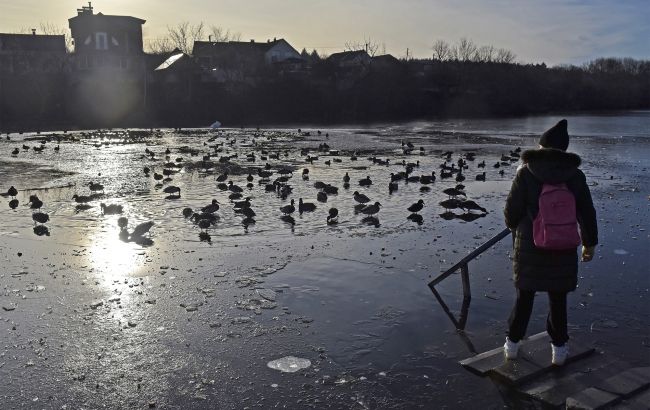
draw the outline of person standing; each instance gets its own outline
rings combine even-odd
[[[569,355],[567,323],[567,294],[577,288],[578,257],[577,248],[582,243],[581,261],[586,262],[592,260],[598,240],[596,213],[584,173],[579,168],[582,159],[577,155],[566,151],[569,145],[568,122],[564,119],[543,133],[539,141],[539,149],[526,151],[521,155],[522,163],[513,181],[504,209],[505,223],[514,235],[513,269],[517,298],[509,320],[509,327],[504,349],[506,359],[516,359],[521,341],[525,335],[532,311],[535,292],[547,292],[549,301],[549,311],[546,328],[552,342],[552,364],[562,366]],[[554,212],[566,214],[573,205],[573,233],[552,232],[558,227],[548,223]],[[553,241],[568,241],[568,244],[559,245]],[[556,198],[555,202],[550,202],[549,198]]]

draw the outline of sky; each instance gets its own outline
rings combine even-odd
[[[522,63],[580,64],[599,57],[630,57],[650,60],[650,0],[326,0],[97,0],[93,2],[94,11],[106,14],[129,15],[147,20],[144,26],[145,41],[165,36],[168,27],[183,21],[218,26],[241,34],[243,40],[265,41],[274,38],[284,38],[299,51],[303,48],[318,50],[322,55],[344,50],[346,43],[362,41],[367,38],[384,46],[387,53],[400,57],[410,56],[424,58],[432,57],[431,46],[438,38],[453,44],[464,36],[478,44],[510,49]],[[76,15],[76,9],[88,3],[80,0],[0,0],[0,32],[14,32],[35,27],[46,21],[67,29],[67,19]]]

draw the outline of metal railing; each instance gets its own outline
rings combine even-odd
[[[468,263],[474,259],[511,233],[510,229],[506,228],[470,253],[460,261],[431,281],[428,285],[434,293],[434,295],[438,295],[434,288],[436,285],[460,269],[463,289],[463,294],[464,300],[470,301],[471,295],[469,276]]]

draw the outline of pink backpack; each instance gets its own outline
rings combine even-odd
[[[564,183],[555,185],[547,184],[543,184],[542,191],[539,197],[539,211],[533,222],[533,237],[535,246],[542,249],[551,250],[563,250],[574,249],[582,242],[578,230],[578,224],[576,214],[576,205],[574,196]]]

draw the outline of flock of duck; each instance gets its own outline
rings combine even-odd
[[[288,165],[269,165],[274,160],[279,161],[282,155],[288,156],[287,151],[270,152],[263,147],[244,155],[244,161],[248,163],[259,161],[265,162],[264,166],[243,166],[233,160],[240,157],[238,152],[227,151],[237,143],[237,137],[219,135],[212,136],[203,144],[209,148],[200,161],[185,163],[182,156],[171,161],[172,150],[168,148],[164,151],[165,161],[159,174],[153,167],[145,166],[142,170],[145,177],[153,179],[153,183],[167,195],[165,199],[172,200],[181,198],[181,187],[172,184],[174,175],[184,167],[192,167],[214,172],[218,168],[222,171],[215,179],[217,189],[227,193],[233,213],[242,217],[241,222],[245,228],[256,223],[256,214],[250,193],[256,185],[263,186],[266,193],[273,193],[283,200],[289,199],[289,203],[278,208],[278,218],[292,226],[296,224],[294,213],[301,215],[317,210],[317,205],[301,197],[296,200],[288,197],[293,193],[292,178],[298,173],[303,181],[310,180],[310,170]],[[419,190],[424,193],[429,192],[437,179],[455,181],[455,186],[441,191],[449,197],[438,204],[446,210],[439,216],[445,219],[459,219],[471,221],[486,215],[488,210],[469,199],[463,183],[466,179],[470,163],[475,161],[476,153],[464,151],[454,162],[452,150],[440,154],[441,162],[438,169],[427,172],[417,172],[420,168],[420,161],[408,162],[404,160],[392,162],[373,155],[367,159],[375,165],[384,166],[399,166],[402,170],[390,173],[390,179],[386,182],[377,182],[369,175],[354,182],[347,171],[342,179],[342,188],[348,191],[353,183],[359,187],[352,195],[354,213],[363,215],[362,222],[378,226],[382,204],[361,192],[372,185],[386,183],[389,196],[399,190],[401,184],[419,184]],[[219,211],[223,211],[224,204],[215,199],[195,210],[189,207],[182,208],[182,216],[199,227],[201,240],[210,241],[209,230],[217,226],[221,218]],[[154,225],[153,220],[137,224],[130,233],[128,218],[121,216],[117,221],[121,240],[147,245],[153,243],[147,234]],[[345,155],[323,143],[319,145],[318,150],[303,149],[299,152],[306,162],[312,164],[322,155],[326,157],[325,165],[342,162]],[[71,197],[76,203],[76,211],[82,211],[91,207],[90,203],[105,198],[104,186],[97,182],[88,182],[89,194],[77,193]],[[49,230],[45,225],[49,220],[49,215],[41,210],[43,203],[36,195],[30,195],[28,206],[33,210],[34,232],[38,235],[49,235]],[[312,184],[316,191],[316,202],[326,204],[330,196],[339,195],[339,187],[317,181]],[[420,199],[406,208],[408,219],[419,224],[423,223],[421,212],[425,207],[425,201]],[[520,148],[516,148],[493,165],[495,169],[505,167],[519,160]],[[106,204],[102,202],[100,206],[103,215],[122,215],[124,206],[117,204]],[[402,150],[405,155],[427,155],[423,146],[416,149],[412,142],[402,141]],[[325,221],[330,226],[338,223],[339,211],[336,207],[329,207]],[[11,186],[5,195],[12,198],[8,205],[13,209],[18,208],[17,189]],[[241,141],[240,147],[257,147],[256,138],[261,140],[262,134],[256,133],[249,140]],[[143,160],[157,160],[157,154],[147,147],[141,156]],[[237,185],[231,175],[245,175],[245,186]],[[177,152],[198,156],[201,152],[184,147]],[[476,181],[486,181],[486,174],[484,170],[474,176]],[[358,161],[358,155],[355,151],[349,157],[349,161]],[[483,169],[487,166],[484,160],[477,164],[477,169]]]

